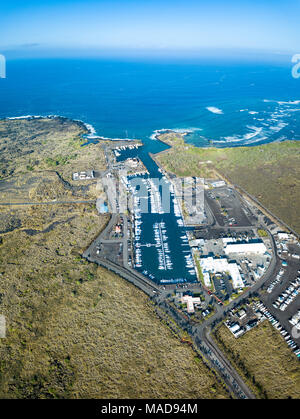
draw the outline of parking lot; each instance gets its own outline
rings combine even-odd
[[[94,254],[91,255],[94,257],[98,257],[110,260],[111,261],[120,265],[124,264],[123,263],[123,243],[117,242],[115,243],[109,243],[101,244],[97,245],[94,250]]]
[[[215,294],[220,300],[224,301],[228,299],[232,295],[234,291],[232,285],[230,281],[230,277],[224,273],[222,274],[215,274],[213,277],[213,281],[215,290]]]
[[[265,284],[264,291],[261,295],[261,299],[264,304],[267,308],[270,313],[276,318],[285,329],[291,336],[292,325],[289,320],[300,308],[300,294],[288,305],[284,311],[274,307],[273,304],[278,298],[281,295],[286,292],[287,289],[296,278],[300,276],[299,269],[300,271],[300,265],[298,260],[293,260],[291,257],[288,261],[288,265],[284,268],[280,263],[277,269],[274,276]],[[271,293],[267,292],[268,287],[272,284],[282,269],[284,271],[280,277],[279,281],[275,285]],[[296,343],[300,346],[300,338],[298,339],[294,339]]]
[[[205,197],[206,201],[214,215],[216,221],[219,226],[232,226],[241,227],[254,225],[253,224],[255,220],[249,209],[241,201],[236,191],[228,187],[221,187],[205,191]]]
[[[193,233],[196,239],[197,239],[201,238],[205,240],[214,239],[218,239],[226,237],[231,237],[235,239],[240,238],[246,237],[250,238],[250,239],[255,237],[255,233],[253,229],[250,228],[240,229],[237,231],[230,228],[215,227],[211,228],[194,228]]]

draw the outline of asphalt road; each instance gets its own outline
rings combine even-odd
[[[217,312],[202,325],[192,325],[189,321],[188,317],[185,318],[182,314],[167,304],[166,297],[171,291],[169,287],[162,287],[156,284],[138,272],[128,266],[127,217],[123,215],[124,223],[123,238],[116,240],[108,240],[108,233],[113,227],[117,220],[117,215],[113,214],[108,224],[98,237],[82,255],[91,262],[96,263],[114,272],[135,285],[155,300],[158,305],[165,311],[165,313],[173,318],[177,325],[187,331],[193,339],[195,347],[201,352],[203,356],[209,363],[211,367],[218,371],[230,391],[235,397],[253,399],[254,395],[242,379],[210,336],[210,328],[213,323],[224,319],[225,314],[243,299],[248,297],[252,293],[259,290],[264,283],[271,277],[278,262],[278,258],[273,237],[268,233],[270,237],[273,249],[273,257],[267,271],[259,281],[247,291],[226,307],[216,306]],[[105,257],[104,258],[96,252],[100,244],[111,243],[123,243],[123,267]],[[219,214],[219,209],[213,207],[217,205],[211,198],[207,210],[213,224],[217,227],[224,226],[224,222],[221,216],[216,218],[215,209]],[[248,221],[241,224],[248,224],[249,219],[243,215],[243,221]],[[239,227],[245,229],[245,225]],[[234,229],[240,229],[237,225]],[[251,225],[247,227],[255,227]]]
[[[98,237],[83,254],[86,259],[110,270],[127,280],[143,291],[149,296],[154,298],[157,303],[167,314],[173,318],[178,325],[186,330],[192,335],[195,345],[198,349],[209,362],[212,368],[218,370],[220,375],[223,379],[232,394],[239,398],[246,398],[253,399],[254,395],[252,393],[215,343],[209,336],[209,327],[212,321],[220,319],[224,316],[225,310],[223,307],[218,308],[218,312],[206,323],[208,327],[198,326],[191,326],[188,320],[181,316],[178,312],[172,311],[165,301],[165,299],[170,290],[157,285],[146,277],[128,266],[126,261],[127,259],[127,254],[124,250],[124,245],[127,249],[127,222],[124,222],[123,238],[119,239],[107,239],[109,232],[117,221],[118,216],[113,214],[108,224]],[[121,266],[97,254],[97,249],[100,243],[112,243],[123,242],[123,261],[125,266]],[[225,309],[231,309],[229,304]],[[127,216],[123,216],[124,221],[126,217]]]

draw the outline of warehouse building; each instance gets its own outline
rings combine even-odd
[[[182,303],[186,303],[187,305],[187,312],[190,313],[195,313],[194,304],[200,304],[201,302],[200,297],[193,297],[189,295],[184,295],[181,299]]]
[[[217,180],[219,181],[215,181],[211,182],[211,185],[213,188],[222,187],[226,185],[225,181],[221,180]]]
[[[227,243],[224,249],[225,254],[227,255],[233,253],[249,253],[260,254],[264,254],[268,251],[263,241],[259,240],[254,241],[253,239],[253,241],[245,242],[241,242]]]
[[[203,274],[204,278],[209,278],[204,274],[209,273],[215,274],[216,273],[227,273],[231,276],[233,288],[237,289],[244,287],[244,283],[242,278],[237,264],[232,262],[230,264],[226,258],[215,259],[212,257],[208,257],[200,259],[200,264]]]

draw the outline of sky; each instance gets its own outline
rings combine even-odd
[[[0,52],[12,50],[72,49],[82,50],[87,49],[101,50],[126,49],[190,51],[200,49],[252,49],[256,50],[300,52],[300,0],[212,0],[208,1],[196,0],[75,0],[10,0],[1,2],[0,13]]]

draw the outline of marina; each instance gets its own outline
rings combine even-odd
[[[121,151],[123,151],[127,149],[131,150],[136,149],[140,146],[136,144],[133,145],[124,145],[115,147],[113,151],[116,157],[119,157],[121,155]]]
[[[132,200],[132,235],[134,254],[132,266],[156,283],[165,284],[196,282],[197,278],[194,261],[189,244],[181,209],[172,184],[157,166],[143,147],[125,148],[118,147],[116,156],[117,162],[136,157],[142,160],[150,174],[122,176],[120,180]]]

